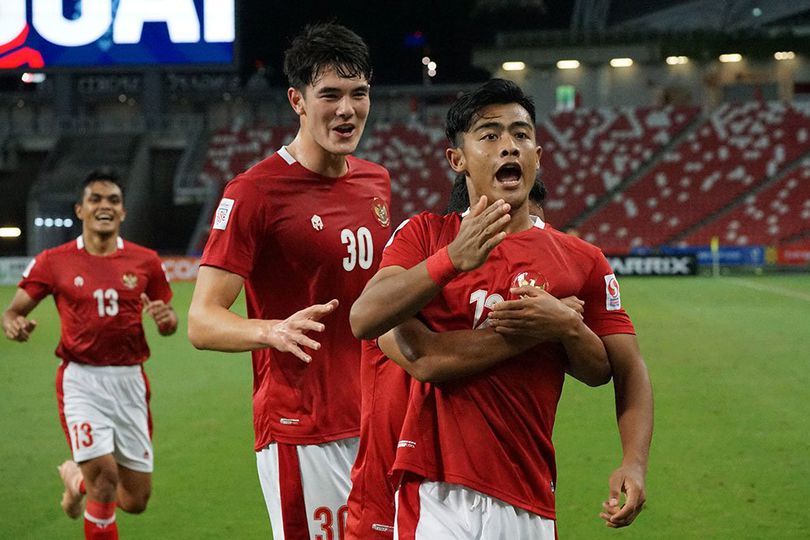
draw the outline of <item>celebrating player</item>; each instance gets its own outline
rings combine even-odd
[[[604,349],[597,336],[633,332],[633,327],[621,307],[616,280],[599,249],[575,238],[559,233],[528,213],[528,194],[535,179],[541,149],[535,144],[534,105],[514,83],[496,79],[461,97],[449,110],[447,132],[453,147],[446,152],[452,169],[466,175],[472,208],[465,216],[422,214],[405,223],[385,250],[380,269],[353,307],[351,317],[354,334],[370,340],[417,314],[436,333],[490,327],[505,338],[534,339],[537,345],[474,377],[443,383],[412,381],[393,469],[400,478],[396,522],[400,537],[555,538],[554,494],[556,477],[551,431],[565,371],[593,384],[607,382],[610,372],[606,356],[587,352]],[[548,300],[572,295],[584,300],[584,323],[574,310],[559,303],[558,309],[568,309],[567,324],[547,324]]]
[[[90,173],[84,182],[75,211],[82,224],[82,234],[75,240],[39,254],[26,269],[15,296],[3,316],[3,326],[6,337],[19,342],[29,341],[37,322],[26,317],[49,293],[54,296],[61,323],[61,337],[55,354],[62,359],[57,375],[57,393],[61,423],[74,458],[58,467],[65,486],[61,507],[73,519],[81,516],[83,497],[87,495],[84,523],[85,537],[89,539],[118,539],[115,506],[129,513],[143,513],[150,495],[153,465],[152,422],[149,406],[150,394],[149,384],[142,366],[149,356],[142,323],[142,310],[154,319],[161,335],[168,336],[175,332],[178,320],[169,303],[172,293],[156,252],[120,239],[119,230],[126,215],[120,182],[112,171],[101,170]]]
[[[352,336],[348,320],[350,307],[378,266],[381,249],[390,234],[389,220],[390,180],[387,171],[378,165],[349,156],[358,145],[369,111],[371,70],[367,46],[355,33],[335,23],[307,27],[286,52],[284,67],[289,82],[288,99],[301,124],[294,141],[227,184],[201,264],[189,314],[189,338],[196,347],[225,351],[253,351],[255,447],[260,480],[276,540],[341,537],[345,526],[350,468],[356,456],[359,431],[359,377],[360,343]],[[248,319],[229,310],[244,284],[246,291]]]
[[[608,354],[615,391],[616,412],[623,453],[622,464],[609,476],[609,497],[603,504],[603,511],[600,515],[608,527],[617,528],[630,525],[641,511],[646,500],[645,481],[650,446],[653,428],[653,398],[652,389],[646,365],[641,355],[635,335],[620,333],[601,336]],[[448,205],[448,212],[462,212],[469,207],[469,196],[464,176],[460,175],[454,184]],[[529,196],[530,214],[544,218],[543,207],[547,189],[539,178],[532,187]],[[583,309],[581,300],[572,297],[561,300],[581,313]],[[425,339],[422,333],[409,339]],[[418,332],[420,328],[412,326],[410,332]],[[620,501],[623,493],[626,500]]]

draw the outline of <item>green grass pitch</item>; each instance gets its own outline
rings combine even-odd
[[[555,431],[559,474],[557,495],[561,539],[810,538],[810,333],[810,276],[769,276],[736,278],[623,278],[623,301],[635,323],[656,393],[656,425],[647,482],[648,505],[634,525],[618,531],[605,528],[598,517],[601,502],[607,495],[607,477],[620,460],[611,384],[594,390],[570,380],[566,382]],[[255,470],[250,403],[252,373],[248,354],[202,353],[187,344],[184,321],[175,337],[161,338],[148,323],[148,337],[153,353],[146,369],[152,383],[156,462],[153,494],[147,513],[137,516],[117,513],[122,539],[271,538],[271,534]],[[53,302],[48,298],[32,315],[40,324],[28,345],[0,341],[0,538],[82,538],[82,521],[69,521],[58,508],[62,488],[55,468],[69,453],[57,419],[54,384],[57,361],[53,355],[59,330]],[[175,284],[175,307],[184,319],[191,293],[191,284]],[[1,287],[0,304],[6,308],[15,288]]]

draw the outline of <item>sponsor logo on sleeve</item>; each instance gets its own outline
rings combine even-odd
[[[398,448],[414,448],[416,447],[416,443],[415,441],[407,440],[400,440],[398,443]]]
[[[233,199],[226,198],[222,198],[215,214],[214,220],[213,229],[225,230],[235,202]]]
[[[609,274],[604,276],[606,291],[606,310],[610,311],[621,310],[620,291],[618,282],[616,279],[615,274]]]

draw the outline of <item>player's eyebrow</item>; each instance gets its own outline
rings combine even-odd
[[[495,121],[491,121],[475,126],[471,131],[480,131],[490,129],[496,129],[501,130],[505,127],[502,123]]]
[[[327,94],[332,94],[336,93],[339,94],[344,92],[344,90],[340,88],[334,87],[323,87],[316,92],[320,95]],[[370,85],[366,84],[361,84],[349,90],[350,93],[360,92],[364,92],[368,93],[370,89]]]

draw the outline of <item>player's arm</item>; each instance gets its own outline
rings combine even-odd
[[[3,313],[3,329],[5,334],[8,339],[21,342],[26,342],[36,327],[36,321],[27,319],[27,315],[37,306],[39,302],[35,300],[22,288],[18,288],[9,306]]]
[[[198,276],[189,310],[188,329],[188,338],[196,348],[232,352],[247,351],[270,347],[293,354],[303,361],[308,362],[312,359],[301,347],[317,350],[321,345],[306,335],[307,332],[322,332],[325,326],[318,320],[335,310],[338,304],[336,299],[324,304],[317,304],[304,309],[283,320],[247,319],[231,311],[230,308],[242,289],[244,278],[236,274],[212,266],[200,266]]]
[[[155,300],[151,300],[146,293],[141,293],[141,299],[144,311],[156,322],[159,333],[164,336],[168,336],[175,333],[178,325],[178,318],[175,311],[170,304],[159,299]]]
[[[485,262],[489,254],[505,237],[503,229],[509,221],[509,205],[500,200],[487,207],[486,197],[481,197],[463,219],[457,236],[449,245],[433,254],[425,260],[408,269],[398,266],[391,266],[380,269],[367,284],[363,292],[351,308],[350,322],[354,335],[360,339],[375,339],[399,324],[412,317],[432,299],[444,285],[460,273],[477,268]]]
[[[509,290],[521,299],[501,302],[495,305],[489,316],[491,323],[497,332],[507,335],[521,335],[533,337],[539,342],[550,341],[559,341],[565,349],[568,359],[568,372],[577,379],[591,386],[597,386],[607,383],[611,376],[611,369],[604,344],[594,332],[584,323],[582,315],[564,303],[543,290],[533,286],[525,286]]]
[[[414,317],[402,323],[379,338],[378,344],[387,357],[396,363],[413,377],[421,382],[442,382],[476,374],[486,370],[524,351],[537,343],[535,339],[522,336],[506,336],[496,333],[493,329],[465,330],[442,332],[433,332],[423,323]]]
[[[653,392],[647,369],[639,349],[636,336],[629,334],[606,335],[602,338],[608,353],[613,372],[617,419],[623,454],[621,466],[612,473],[609,482],[609,499],[603,503],[604,510],[601,515],[607,526],[616,528],[630,525],[641,511],[646,499],[645,484],[649,451],[653,429]],[[622,491],[626,497],[624,504],[620,506],[620,498]]]

